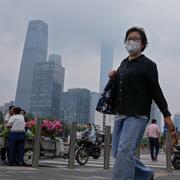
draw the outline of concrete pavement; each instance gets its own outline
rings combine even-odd
[[[41,160],[40,165],[37,169],[29,167],[25,167],[21,166],[22,167],[10,166],[0,165],[0,180],[109,180],[111,175],[111,171],[113,166],[113,158],[111,158],[110,169],[111,170],[103,170],[103,158],[101,157],[100,159],[96,160],[90,159],[86,166],[81,166],[77,164],[75,164],[75,169],[71,170],[67,168],[67,160],[61,159],[62,158],[54,159],[49,159]],[[160,154],[158,162],[152,162],[150,159],[149,154],[141,154],[141,160],[146,164],[155,170],[155,180],[180,180],[180,170],[173,170],[172,173],[167,173],[165,169],[165,156],[164,154]]]

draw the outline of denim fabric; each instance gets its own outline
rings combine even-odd
[[[116,116],[115,121],[113,133],[112,147],[113,155],[115,159],[115,163],[113,169],[112,176],[112,180],[150,180],[150,179],[154,173],[151,169],[143,165],[135,156],[135,152],[137,147],[141,140],[145,130],[145,128],[148,122],[148,119],[145,119],[137,117],[127,117],[123,119],[120,119],[119,116]]]

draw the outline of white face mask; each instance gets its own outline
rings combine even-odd
[[[125,46],[126,50],[130,53],[134,53],[141,52],[141,43],[139,41],[135,41],[131,40],[130,41],[126,41]]]

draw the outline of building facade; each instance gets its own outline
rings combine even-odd
[[[90,97],[90,108],[89,121],[90,123],[94,123],[95,121],[95,115],[97,103],[100,97],[100,93],[95,92],[91,92]]]
[[[32,81],[34,69],[34,65],[38,62],[46,62],[47,60],[47,56],[48,36],[48,25],[42,21],[40,20],[33,20],[35,21],[30,21],[28,27],[23,51],[19,75],[17,87],[15,101],[15,105],[21,107],[27,111],[29,111],[30,105],[30,101],[32,86]]]
[[[77,88],[73,89],[70,89],[66,92],[63,93],[60,109],[60,116],[62,120],[67,122],[68,123],[72,122],[76,122],[79,124],[84,124],[88,122],[89,122],[90,101],[90,90],[82,88]]]
[[[157,105],[156,105],[154,101],[153,101],[151,106],[150,119],[150,123],[152,119],[156,119],[157,120],[157,124],[162,132],[163,128],[162,115],[162,114],[159,109]]]
[[[175,126],[178,130],[180,133],[180,114],[178,113],[177,115],[177,112],[174,116],[174,124]]]
[[[15,103],[14,101],[10,101],[6,103],[4,103],[4,105],[0,107],[0,110],[4,116],[9,110],[9,106],[12,106],[13,105],[14,107]]]
[[[100,83],[99,92],[102,93],[109,79],[108,76],[109,71],[112,70],[113,66],[113,48],[111,44],[107,43],[102,43],[101,48],[101,61],[100,78]],[[99,122],[96,122],[103,126],[102,127],[103,131],[105,130],[105,127],[108,122],[107,122],[111,117],[111,116],[103,114],[102,116],[98,116]],[[103,118],[100,118],[101,117]]]
[[[113,65],[113,47],[109,44],[102,44],[101,47],[101,63],[100,78],[100,86],[99,90],[101,94],[102,93],[106,84],[107,84],[108,80],[108,73],[111,69],[112,71]]]
[[[46,62],[40,62],[35,64],[34,72],[33,76],[32,91],[31,95],[30,112],[37,116],[53,118],[59,118],[59,110],[62,93],[64,85],[64,78],[65,70],[63,66],[62,68],[61,61],[61,56],[57,55],[50,55],[48,61]]]

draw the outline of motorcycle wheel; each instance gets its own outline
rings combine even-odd
[[[98,159],[100,157],[101,153],[100,152],[96,152],[92,155],[94,159]]]
[[[75,158],[77,162],[81,165],[85,165],[87,162],[89,158],[89,156],[86,150],[84,149],[78,149],[77,154],[76,152],[76,157]]]
[[[180,158],[175,157],[172,162],[173,167],[176,169],[180,169]]]

